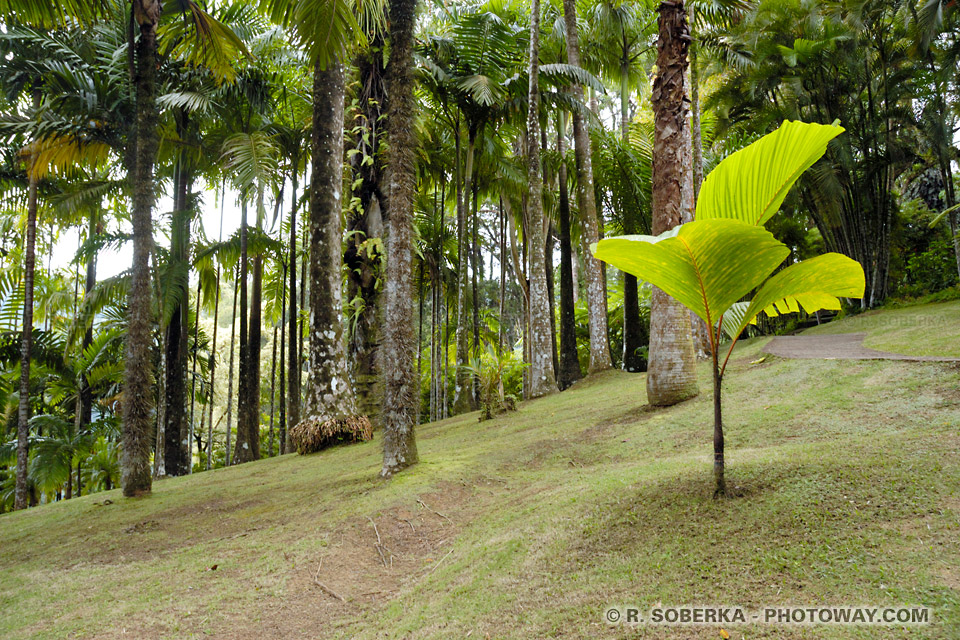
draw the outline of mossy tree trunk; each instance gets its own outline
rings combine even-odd
[[[310,316],[309,333],[309,370],[303,417],[295,429],[308,422],[319,425],[355,419],[358,413],[346,357],[346,341],[342,320],[341,268],[342,264],[341,202],[343,155],[343,130],[345,85],[343,64],[333,58],[324,69],[319,64],[314,67],[313,98],[312,173],[310,194],[309,245]]]
[[[388,258],[386,268],[385,316],[395,323],[392,330],[384,334],[382,363],[385,381],[383,409],[383,461],[381,475],[387,477],[417,462],[418,456],[414,430],[418,413],[419,385],[414,368],[414,356],[417,345],[413,325],[412,292],[412,250],[416,136],[414,131],[415,107],[414,97],[413,48],[417,0],[390,0],[389,13],[391,28],[391,53],[387,68],[389,146],[386,161],[390,171],[387,225]]]
[[[150,351],[152,319],[150,257],[152,249],[152,213],[155,201],[154,163],[158,145],[156,95],[157,43],[156,39],[161,9],[159,0],[133,0],[133,17],[140,30],[140,37],[136,44],[136,68],[134,82],[136,97],[136,145],[134,160],[132,222],[133,230],[133,256],[128,306],[128,323],[125,350],[122,419],[122,483],[124,496],[134,496],[151,491],[152,481],[149,459],[153,421],[153,365]]]
[[[530,397],[539,397],[557,391],[557,385],[554,373],[550,312],[545,267],[544,219],[542,189],[543,185],[540,158],[541,139],[539,117],[540,92],[539,87],[539,52],[540,0],[532,0],[531,12],[529,61],[528,65],[529,85],[526,141],[528,188],[527,208],[528,214],[530,294]]]

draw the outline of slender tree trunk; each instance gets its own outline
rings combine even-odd
[[[133,16],[141,32],[136,47],[136,146],[134,168],[132,217],[133,227],[133,261],[129,294],[123,397],[122,438],[122,473],[123,495],[130,497],[150,492],[152,481],[149,462],[153,406],[151,342],[150,256],[152,249],[152,212],[154,205],[154,162],[158,144],[157,136],[156,77],[157,26],[160,18],[160,2],[156,0],[133,0]]]
[[[234,402],[233,398],[234,378],[234,363],[236,328],[236,321],[238,301],[238,289],[240,285],[240,269],[238,268],[235,277],[235,282],[233,300],[233,305],[231,319],[231,331],[228,382],[227,406],[226,415],[227,420],[226,429],[225,452],[225,465],[230,467],[231,461],[232,409]]]
[[[290,429],[300,422],[300,400],[301,396],[300,385],[301,361],[299,357],[298,330],[297,281],[297,195],[298,179],[296,165],[291,176],[292,188],[289,248],[289,303],[288,332],[289,348],[287,406],[287,418]],[[292,450],[288,428],[284,446],[285,450]]]
[[[570,218],[566,164],[563,159],[566,153],[565,144],[566,123],[565,113],[560,112],[558,124],[557,149],[561,160],[559,168],[559,238],[561,259],[560,264],[560,317],[559,368],[558,383],[561,390],[568,388],[581,377],[576,341],[573,265],[574,257],[571,243]]]
[[[236,449],[242,447],[242,443],[246,443],[249,452],[249,442],[246,442],[245,431],[249,422],[248,414],[249,410],[248,396],[250,392],[249,374],[250,370],[248,361],[251,356],[250,343],[248,333],[248,285],[249,263],[248,249],[247,194],[243,194],[241,205],[240,246],[241,257],[240,264],[240,290],[239,313],[240,317],[237,398],[237,432],[236,447],[232,453],[233,461],[236,465],[247,460],[241,460]]]
[[[605,278],[601,262],[593,257],[588,248],[599,240],[600,236],[591,162],[591,144],[586,124],[578,110],[572,113],[574,134],[577,177],[577,200],[581,219],[586,288],[590,338],[590,350],[589,373],[595,373],[612,367],[608,337],[607,306],[605,287]],[[566,33],[567,63],[580,67],[580,58],[576,6],[576,0],[563,0]],[[575,97],[583,99],[583,86],[574,85],[573,90]]]
[[[505,308],[506,286],[506,222],[503,204],[502,196],[498,197],[499,245],[500,277],[499,287],[498,314],[499,323],[498,324],[498,343],[497,354],[503,354],[503,346],[506,329]]]
[[[189,297],[188,276],[189,270],[187,266],[190,228],[189,213],[190,171],[183,153],[179,153],[175,161],[174,172],[174,206],[171,235],[171,267],[185,269],[182,279],[175,271],[166,286],[173,287],[172,297],[176,301],[167,329],[167,349],[166,368],[164,426],[165,439],[164,450],[166,475],[179,476],[189,473],[190,426],[187,420],[187,393],[186,388],[189,341]],[[177,117],[177,133],[183,136],[184,126],[182,117]]]
[[[387,223],[388,258],[386,269],[385,316],[395,323],[393,330],[385,333],[383,347],[383,369],[385,380],[383,411],[383,463],[380,476],[387,477],[417,462],[418,457],[414,431],[417,409],[417,383],[413,367],[415,339],[410,301],[412,297],[412,244],[415,162],[413,46],[417,0],[390,0],[389,15],[391,26],[391,53],[387,68],[389,146],[387,150],[386,164],[390,169],[390,188]]]
[[[185,461],[187,475],[193,472],[193,443],[195,435],[195,427],[194,427],[197,384],[197,368],[199,352],[199,332],[200,306],[202,287],[198,273],[197,299],[195,310],[194,335],[193,338],[193,358],[191,376],[190,413],[189,414],[189,435],[187,439],[187,455]],[[202,439],[202,426],[201,424],[200,436]],[[200,452],[200,448],[198,444],[198,456]]]
[[[718,363],[718,350],[715,343],[712,349],[713,388],[714,394],[713,402],[714,406],[714,475],[715,485],[714,498],[726,496],[726,488],[724,474],[724,445],[721,396],[722,379]]]
[[[245,395],[240,398],[244,405],[244,411],[240,415],[246,419],[238,426],[237,443],[235,449],[235,462],[241,463],[260,459],[260,431],[261,409],[260,401],[261,379],[260,353],[261,349],[262,307],[262,293],[263,271],[262,256],[258,253],[253,257],[248,336],[246,363],[248,371]],[[262,225],[259,212],[262,208],[258,205],[257,231],[261,231]]]
[[[664,2],[659,6],[658,74],[654,82],[652,100],[655,117],[655,132],[653,162],[652,233],[657,235],[681,223],[685,204],[683,190],[685,181],[683,156],[690,153],[689,140],[683,135],[687,125],[684,90],[684,81],[689,34],[682,2]],[[654,286],[651,303],[650,356],[647,380],[647,400],[653,405],[671,405],[696,395],[698,391],[689,314],[686,309]]]
[[[457,229],[458,259],[457,276],[456,379],[454,395],[454,414],[475,410],[475,406],[472,386],[469,373],[466,368],[469,363],[469,328],[467,312],[467,298],[469,291],[469,276],[470,254],[468,208],[467,200],[472,194],[472,181],[475,147],[475,133],[471,130],[468,139],[462,189],[458,184]]]
[[[552,339],[550,328],[550,306],[546,281],[543,224],[542,175],[540,163],[539,84],[539,54],[540,0],[532,0],[528,73],[529,79],[527,130],[528,220],[530,267],[530,330],[531,338],[530,397],[538,397],[557,391],[557,383],[553,372]]]
[[[545,259],[544,263],[547,288],[547,296],[549,312],[550,335],[551,347],[551,357],[555,380],[559,372],[559,360],[557,340],[556,314],[554,302],[555,298],[555,290],[553,260],[554,237],[552,224],[548,223],[545,232],[546,240],[544,250]]]
[[[30,375],[32,346],[35,267],[36,256],[35,252],[38,203],[38,184],[39,180],[36,163],[37,152],[31,149],[27,164],[29,176],[26,235],[24,245],[24,303],[21,345],[17,440],[17,459],[14,509],[18,510],[27,508],[28,498],[28,484],[30,397]],[[33,106],[35,112],[39,110],[41,97],[39,89],[33,89]]]
[[[478,358],[482,352],[480,340],[480,305],[478,280],[482,266],[482,262],[480,254],[479,233],[479,211],[478,207],[479,189],[475,180],[472,184],[472,236],[471,265],[472,317],[473,343],[473,356]],[[473,377],[471,392],[474,406],[478,408],[480,397],[480,377]]]
[[[287,290],[284,286],[281,296],[281,307],[282,305],[280,324],[280,360],[279,367],[280,371],[279,392],[280,399],[278,437],[279,451],[280,455],[286,454],[287,412],[286,379],[286,335],[287,319],[286,315],[287,311]],[[284,281],[286,281],[286,272],[287,266],[285,262],[283,266]]]
[[[272,457],[274,454],[275,413],[276,399],[276,372],[277,350],[277,340],[279,327],[275,325],[273,331],[271,366],[270,405],[270,413],[268,437],[268,448],[267,457]]]
[[[640,316],[638,279],[633,275],[622,271],[623,297],[623,338],[622,369],[629,372],[639,372],[643,370],[643,359],[638,350],[643,347],[644,333]],[[628,69],[626,65],[621,65],[621,78],[620,92],[621,108],[621,139],[624,146],[629,145],[629,98]],[[628,209],[623,219],[623,231],[626,236],[638,233],[637,224],[631,209]]]
[[[221,278],[221,266],[218,261],[216,278],[214,319],[212,341],[209,360],[210,382],[210,397],[208,405],[208,424],[206,469],[210,470],[212,466],[213,428],[213,415],[216,375],[216,359],[217,339],[219,320],[219,309]],[[219,241],[222,241],[224,203],[225,199],[225,180],[221,189],[221,208]]]
[[[81,373],[80,378],[80,429],[91,423],[92,419],[93,393],[87,381],[86,373]],[[97,261],[97,253],[92,251],[87,261],[84,288],[84,299],[90,294],[96,285]],[[90,215],[89,222],[88,241],[95,237],[99,232],[100,219],[102,214],[99,210],[94,210]],[[86,327],[81,345],[81,350],[86,350],[93,342],[93,328],[94,318],[84,319]]]

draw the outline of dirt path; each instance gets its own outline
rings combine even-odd
[[[944,362],[959,362],[960,358],[952,357],[916,356],[879,351],[865,347],[862,343],[867,334],[864,333],[849,333],[851,334],[783,336],[776,337],[763,348],[764,352],[781,357],[797,359],[846,359],[851,360],[872,359]]]

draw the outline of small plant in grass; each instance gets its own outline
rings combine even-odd
[[[516,396],[505,393],[504,379],[508,368],[515,365],[512,353],[505,351],[498,351],[494,345],[487,343],[485,353],[482,357],[472,359],[471,363],[464,366],[471,378],[477,382],[479,391],[479,398],[481,403],[479,421],[488,420],[508,411],[516,410]]]
[[[777,130],[723,160],[703,183],[698,199],[695,220],[656,236],[623,236],[603,240],[592,247],[596,257],[661,289],[703,319],[710,328],[714,397],[714,455],[715,497],[726,496],[721,391],[723,376],[733,348],[744,329],[762,312],[772,316],[804,310],[809,314],[821,309],[841,309],[839,297],[862,298],[865,284],[862,267],[852,259],[833,252],[791,265],[771,276],[791,252],[762,226],[777,212],[789,190],[802,173],[822,157],[830,140],[844,131],[841,127],[787,121]],[[719,350],[722,332],[732,338],[721,363]],[[752,292],[750,302],[737,302]]]

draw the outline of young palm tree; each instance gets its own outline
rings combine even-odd
[[[657,75],[654,81],[652,99],[655,121],[652,179],[652,234],[657,235],[693,217],[690,211],[683,211],[693,203],[683,201],[683,185],[686,180],[684,157],[690,155],[689,138],[684,135],[687,125],[684,79],[686,72],[689,35],[683,2],[663,2],[659,8],[659,35],[657,47]],[[653,405],[671,405],[698,394],[690,316],[686,309],[654,286],[651,299],[650,344],[647,383],[648,402]]]

